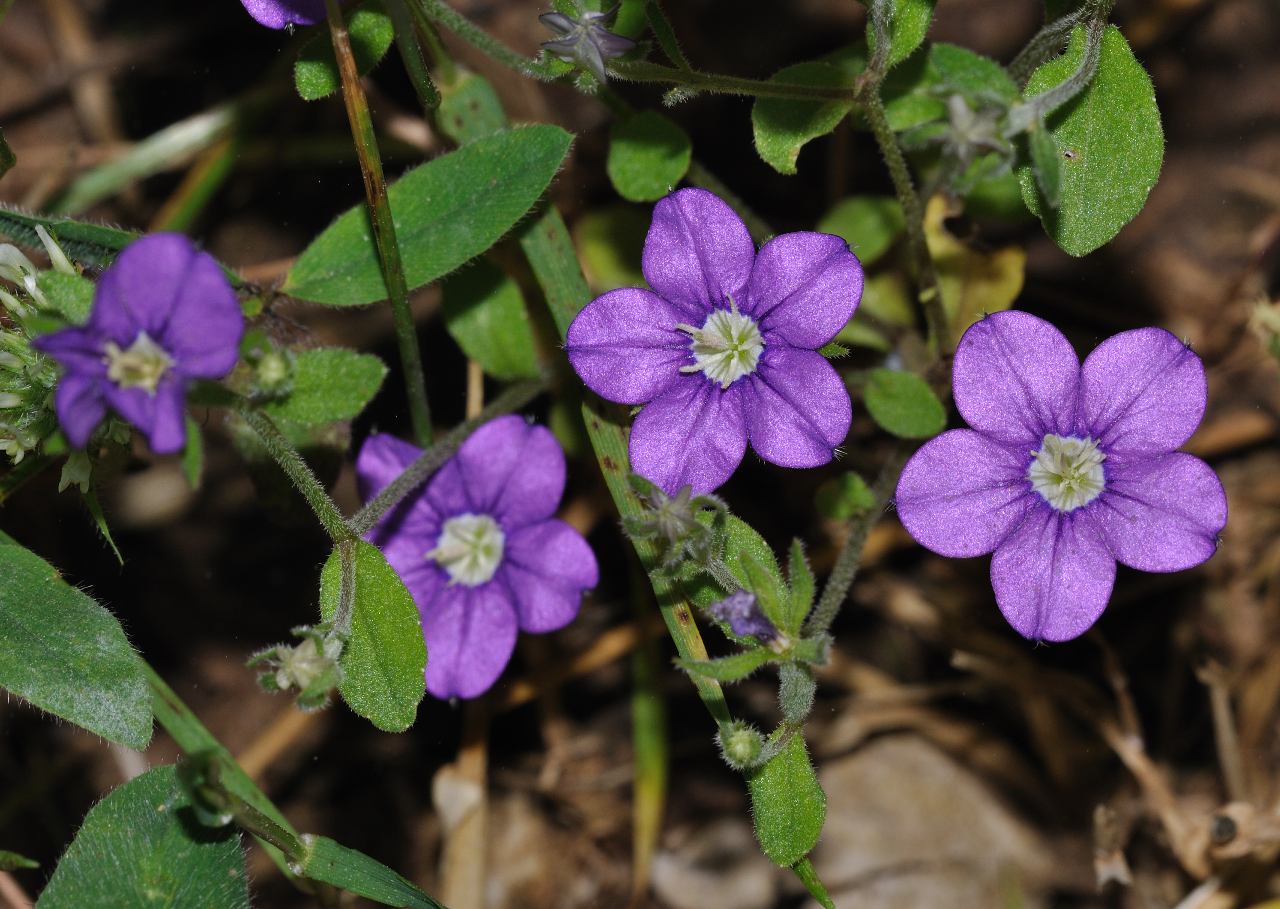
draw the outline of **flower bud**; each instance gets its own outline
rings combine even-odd
[[[744,721],[734,720],[717,733],[717,738],[724,760],[736,770],[748,770],[753,766],[760,756],[763,746],[763,738],[758,730]]]

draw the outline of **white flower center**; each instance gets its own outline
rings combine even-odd
[[[726,389],[737,379],[754,372],[765,345],[758,327],[751,318],[738,312],[735,302],[730,298],[731,310],[717,309],[710,314],[702,327],[698,328],[682,323],[677,325],[676,329],[689,335],[692,340],[691,348],[696,363],[680,367],[683,373],[704,372],[710,380],[719,383],[722,389]]]
[[[173,364],[171,357],[144,332],[140,331],[132,345],[124,350],[109,340],[104,347],[104,361],[108,368],[107,378],[123,389],[142,387],[151,395],[155,395],[159,382],[165,373]]]
[[[1033,452],[1035,459],[1028,468],[1027,476],[1033,487],[1054,509],[1070,513],[1096,499],[1104,489],[1105,477],[1102,464],[1106,457],[1098,448],[1094,440],[1048,434],[1044,438],[1039,451]]]
[[[425,554],[425,558],[435,561],[441,565],[449,575],[451,582],[470,587],[478,586],[489,581],[501,563],[504,552],[505,537],[497,522],[489,515],[461,514],[445,521],[436,547]]]

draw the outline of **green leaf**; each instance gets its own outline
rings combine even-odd
[[[672,192],[688,170],[691,160],[691,142],[686,132],[664,115],[651,111],[646,111],[615,123],[610,132],[610,145],[606,165],[608,175],[614,187],[623,198],[636,202],[655,201]]]
[[[747,778],[756,834],[764,853],[779,865],[790,866],[804,858],[817,842],[825,819],[826,798],[809,758],[802,734],[797,731],[778,754]]]
[[[865,268],[880,259],[905,229],[905,221],[899,202],[892,196],[855,196],[843,199],[827,212],[815,227],[816,231],[834,234],[845,240]]]
[[[51,565],[9,539],[0,542],[0,686],[53,714],[108,739],[136,749],[145,748],[152,734],[152,712],[141,660],[130,645],[115,617],[85,594],[65,582]]]
[[[850,350],[842,344],[835,341],[831,341],[819,348],[818,353],[827,359],[839,359],[849,356]]]
[[[722,558],[730,573],[741,586],[760,596],[762,592],[752,589],[751,579],[743,560],[751,559],[764,569],[764,595],[780,602],[785,598],[786,586],[772,550],[767,543],[750,525],[731,514],[723,518],[723,547]],[[695,605],[705,608],[723,599],[726,594],[707,574],[699,572],[697,581],[690,578],[689,594]],[[705,512],[699,519],[710,524],[715,516]]]
[[[480,364],[489,375],[502,380],[537,377],[540,372],[536,345],[521,291],[516,283],[501,269],[483,259],[479,259],[470,266],[457,272],[445,281],[442,288],[442,307],[446,328],[466,355]]]
[[[294,70],[295,87],[302,98],[309,101],[325,98],[341,88],[341,80],[328,29],[321,29],[301,48]],[[347,16],[347,24],[353,56],[360,75],[368,74],[381,60],[394,40],[394,24],[379,4],[371,0]]]
[[[307,878],[329,884],[348,892],[385,905],[410,909],[445,909],[441,905],[391,869],[361,852],[345,847],[329,838],[307,834],[302,837],[307,853],[300,872]]]
[[[321,348],[300,352],[294,360],[291,393],[283,399],[266,402],[261,408],[276,422],[306,425],[318,425],[354,419],[369,403],[377,393],[387,372],[386,366],[378,357],[341,348]]]
[[[910,56],[923,42],[933,15],[936,0],[891,0],[892,16],[889,24],[890,42],[890,51],[887,65],[891,67]],[[868,20],[867,36],[868,47],[874,52],[875,48],[875,39],[874,32]]]
[[[1052,209],[1058,209],[1061,204],[1061,182],[1063,165],[1060,152],[1051,132],[1043,127],[1032,128],[1028,135],[1028,142],[1031,164],[1042,200]]]
[[[6,850],[0,850],[0,870],[9,871],[24,869],[33,869],[39,867],[39,863],[18,853]]]
[[[413,169],[389,187],[388,193],[409,288],[414,289],[440,278],[489,248],[530,210],[551,181],[568,151],[572,136],[556,126],[537,125],[506,130],[478,140]],[[346,211],[303,252],[284,282],[283,292],[304,300],[336,306],[360,305],[386,299],[387,292],[364,204]]]
[[[813,139],[831,132],[852,108],[852,100],[808,101],[773,98],[759,98],[753,103],[752,114],[753,134],[757,150],[764,161],[782,174],[795,174],[798,155],[802,147]],[[805,62],[786,67],[776,73],[770,81],[820,87],[849,88],[866,64],[862,48],[849,47],[818,61]]]
[[[140,233],[123,230],[105,225],[75,220],[58,216],[45,216],[26,213],[0,203],[0,236],[27,247],[41,249],[42,245],[35,226],[44,226],[72,260],[83,265],[106,267],[113,261],[117,252],[139,237]]]
[[[1047,233],[1066,253],[1081,257],[1111,240],[1142,208],[1159,175],[1163,159],[1164,137],[1152,82],[1118,29],[1111,25],[1104,32],[1097,71],[1089,87],[1047,118],[1047,126],[1061,154],[1061,206],[1055,210],[1042,199],[1032,166],[1020,167],[1019,176],[1024,200],[1033,214],[1039,215]],[[1030,78],[1025,93],[1030,98],[1057,85],[1077,69],[1084,53],[1084,29],[1075,28],[1066,54],[1041,66]]]
[[[710,660],[677,660],[678,665],[685,670],[720,682],[729,683],[739,681],[751,675],[771,660],[776,658],[776,654],[764,647],[757,648]]]
[[[441,102],[436,114],[439,127],[446,136],[461,144],[501,131],[507,127],[508,122],[500,101],[491,84],[482,77],[470,72],[463,72],[459,78],[450,84],[440,86]]]
[[[174,766],[154,768],[111,792],[89,812],[79,832],[60,861],[39,900],[39,909],[82,909],[87,906],[156,907],[200,906],[210,909],[249,909],[246,865],[237,828],[231,825],[216,831],[193,824],[190,799],[181,787]]]
[[[88,319],[92,307],[95,290],[95,284],[84,277],[57,271],[44,271],[37,276],[37,283],[50,307],[72,325],[83,325]]]
[[[355,592],[351,636],[340,662],[345,677],[339,691],[351,709],[385,731],[399,732],[411,727],[425,689],[426,650],[417,607],[404,584],[376,547],[361,540],[354,544]],[[341,582],[341,550],[335,549],[322,570],[320,589],[320,608],[323,621],[333,621],[339,602]]]
[[[782,630],[790,636],[798,632],[813,603],[816,586],[815,578],[805,556],[803,545],[799,539],[793,539],[789,553],[788,580],[790,587],[787,612],[783,617]]]
[[[199,423],[188,413],[185,418],[187,442],[181,457],[181,467],[188,484],[192,490],[198,490],[201,484],[205,460],[203,434]]]
[[[946,94],[960,94],[970,101],[979,102],[986,100],[1008,103],[1019,100],[1021,96],[1017,85],[997,61],[963,47],[946,43],[933,43],[929,50],[929,69],[932,81]]]
[[[909,372],[880,368],[871,371],[865,390],[865,403],[873,419],[883,428],[894,435],[906,438],[927,438],[941,432],[946,422],[946,412],[941,403],[925,381],[920,376]]]
[[[620,287],[640,286],[645,284],[642,269],[642,251],[650,221],[649,214],[629,205],[620,204],[587,211],[575,221],[572,234],[583,269],[593,289],[600,293]]]
[[[859,474],[849,472],[836,479],[826,481],[818,488],[815,498],[815,503],[818,510],[825,518],[838,521],[846,521],[865,513],[875,506],[875,496]]]

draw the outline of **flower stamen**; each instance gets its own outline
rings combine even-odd
[[[451,582],[469,587],[479,586],[491,580],[501,563],[504,554],[505,536],[496,521],[489,515],[467,513],[445,520],[435,548],[427,552],[424,557],[441,565],[449,575]]]
[[[1032,452],[1034,458],[1027,471],[1027,477],[1035,491],[1053,508],[1062,512],[1071,512],[1091,502],[1101,494],[1105,485],[1105,475],[1103,465],[1106,455],[1098,449],[1096,441],[1090,438],[1067,437],[1049,434],[1044,437],[1040,450]]]
[[[104,361],[108,368],[107,378],[123,389],[143,388],[151,395],[155,395],[160,381],[174,361],[147,333],[140,331],[132,345],[124,351],[112,341],[107,341],[103,347]]]
[[[704,372],[709,379],[726,389],[736,380],[755,371],[765,345],[761,332],[753,319],[738,312],[735,301],[730,297],[730,310],[718,309],[710,314],[701,329],[681,322],[676,329],[689,335],[692,340],[691,348],[695,363],[679,367],[682,373]]]

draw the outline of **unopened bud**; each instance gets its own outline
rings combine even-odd
[[[763,737],[753,726],[740,720],[736,720],[721,729],[717,736],[723,758],[733,768],[739,770],[749,770],[757,761],[763,748]]]

